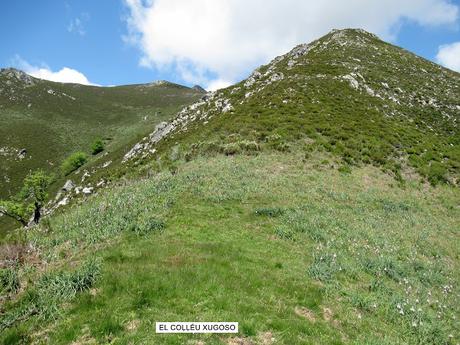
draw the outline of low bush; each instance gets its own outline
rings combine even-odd
[[[260,147],[258,143],[255,141],[243,141],[239,142],[239,144],[242,149],[247,152],[255,152],[260,151]]]
[[[429,168],[428,169],[427,174],[427,178],[429,182],[433,185],[436,185],[440,183],[446,183],[447,181],[447,170],[445,166],[441,163],[437,162],[433,162]]]
[[[102,140],[100,139],[96,139],[91,146],[91,151],[93,155],[95,155],[103,151],[104,149],[104,144]]]
[[[145,235],[151,232],[153,232],[162,231],[165,227],[165,223],[162,221],[155,218],[147,218],[147,219],[139,221],[133,226],[132,231],[137,234],[140,235]]]
[[[221,148],[222,152],[226,155],[234,155],[242,152],[240,145],[238,144],[240,143],[229,143],[221,146]]]
[[[284,210],[278,207],[272,207],[274,208],[267,207],[269,208],[258,208],[255,210],[255,214],[260,216],[277,217],[282,215],[286,212]]]
[[[64,175],[67,175],[72,172],[84,165],[87,161],[88,158],[86,153],[82,152],[75,152],[65,159],[61,165],[61,169]]]

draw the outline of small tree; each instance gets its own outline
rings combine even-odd
[[[102,140],[100,139],[96,139],[91,146],[91,150],[93,155],[95,155],[103,151],[104,149],[104,144]]]
[[[18,195],[8,200],[4,200],[0,201],[0,213],[10,217],[19,222],[22,226],[27,226],[27,218],[30,213],[33,213],[33,222],[37,224],[40,221],[42,208],[48,195],[47,190],[51,181],[51,177],[42,170],[38,170],[34,172],[32,172],[25,177],[23,186]]]
[[[9,200],[0,200],[0,214],[7,216],[19,222],[23,226],[27,226],[27,210],[24,204],[21,200],[13,199]]]
[[[33,219],[34,223],[38,223],[41,217],[41,211],[46,199],[48,196],[47,190],[51,182],[51,177],[42,170],[38,170],[31,173],[24,179],[24,184],[20,194],[25,202],[30,202],[33,206],[34,217]]]

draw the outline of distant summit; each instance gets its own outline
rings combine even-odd
[[[200,92],[207,92],[204,88],[199,85],[195,85],[191,88],[193,89]]]
[[[2,76],[10,80],[12,79],[16,79],[29,85],[33,85],[34,83],[34,78],[28,74],[20,70],[15,68],[10,67],[8,68],[1,68],[0,71],[0,76]]]

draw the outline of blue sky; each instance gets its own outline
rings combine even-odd
[[[65,73],[55,74],[65,68],[73,81],[103,85],[143,83],[164,79],[188,85],[200,84],[211,89],[237,81],[247,76],[252,69],[278,55],[286,52],[296,44],[312,40],[334,28],[361,27],[376,33],[381,37],[433,61],[441,62],[453,69],[460,69],[460,25],[459,14],[460,0],[423,0],[385,1],[361,0],[330,0],[318,5],[317,1],[299,0],[230,0],[67,0],[43,0],[39,1],[11,0],[0,3],[0,67],[16,66],[30,73],[40,73],[42,77],[53,76],[59,80]],[[442,45],[445,51],[437,57]]]

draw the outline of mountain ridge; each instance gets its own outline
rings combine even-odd
[[[454,184],[458,184],[458,169],[460,165],[459,144],[460,98],[460,74],[428,61],[400,48],[379,40],[375,35],[361,29],[334,30],[325,36],[308,44],[300,44],[286,54],[273,59],[269,64],[259,67],[246,79],[230,87],[210,93],[196,103],[185,108],[159,133],[151,133],[152,141],[146,140],[138,144],[146,149],[138,151],[149,155],[154,145],[167,134],[184,132],[197,121],[202,121],[204,128],[212,118],[220,114],[241,114],[239,120],[249,118],[244,116],[246,104],[260,112],[268,112],[268,103],[272,109],[289,108],[289,103],[300,113],[310,110],[325,117],[337,115],[337,109],[351,113],[349,118],[339,118],[343,126],[351,127],[347,122],[357,113],[361,115],[372,113],[375,119],[369,120],[382,122],[380,126],[392,125],[398,132],[385,138],[384,157],[377,152],[363,162],[384,165],[389,158],[407,156],[404,164],[412,166],[421,174],[430,179],[430,168],[442,170],[441,176],[433,177],[433,181],[444,178]],[[309,94],[307,102],[300,105],[289,93],[298,94],[300,90]],[[273,100],[275,86],[284,82],[282,92],[285,98]],[[424,147],[420,142],[426,134],[434,140],[430,147]],[[423,158],[425,150],[431,149],[437,156],[432,160]],[[329,110],[329,115],[311,105],[325,103]],[[390,168],[396,175],[400,175],[401,163],[395,162]],[[341,138],[338,133],[331,139],[342,144],[350,138]],[[359,152],[345,163],[360,163]],[[329,130],[326,123],[324,128],[309,128],[309,132]],[[369,119],[352,119],[357,125]],[[438,149],[435,142],[443,143],[443,151]],[[349,106],[350,101],[357,103],[356,110]],[[376,136],[381,137],[378,128],[372,128]],[[330,60],[324,59],[321,54],[332,55]],[[363,140],[370,140],[362,128]],[[333,102],[342,94],[343,102]],[[403,72],[397,62],[401,61],[405,69]],[[257,120],[253,119],[249,121],[254,128]],[[267,97],[265,89],[272,89]],[[321,98],[314,94],[326,93]],[[310,116],[309,122],[315,121],[314,116]],[[301,134],[294,128],[291,133]],[[325,143],[326,149],[331,150],[330,145]],[[314,88],[304,88],[310,83]],[[346,159],[348,155],[351,151],[341,157]],[[299,118],[291,120],[301,123]],[[235,133],[240,130],[234,126]],[[205,134],[199,137],[204,140]],[[292,87],[297,82],[297,88]],[[258,118],[263,122],[263,116]],[[366,54],[369,58],[364,60]],[[453,173],[447,177],[448,172]]]

